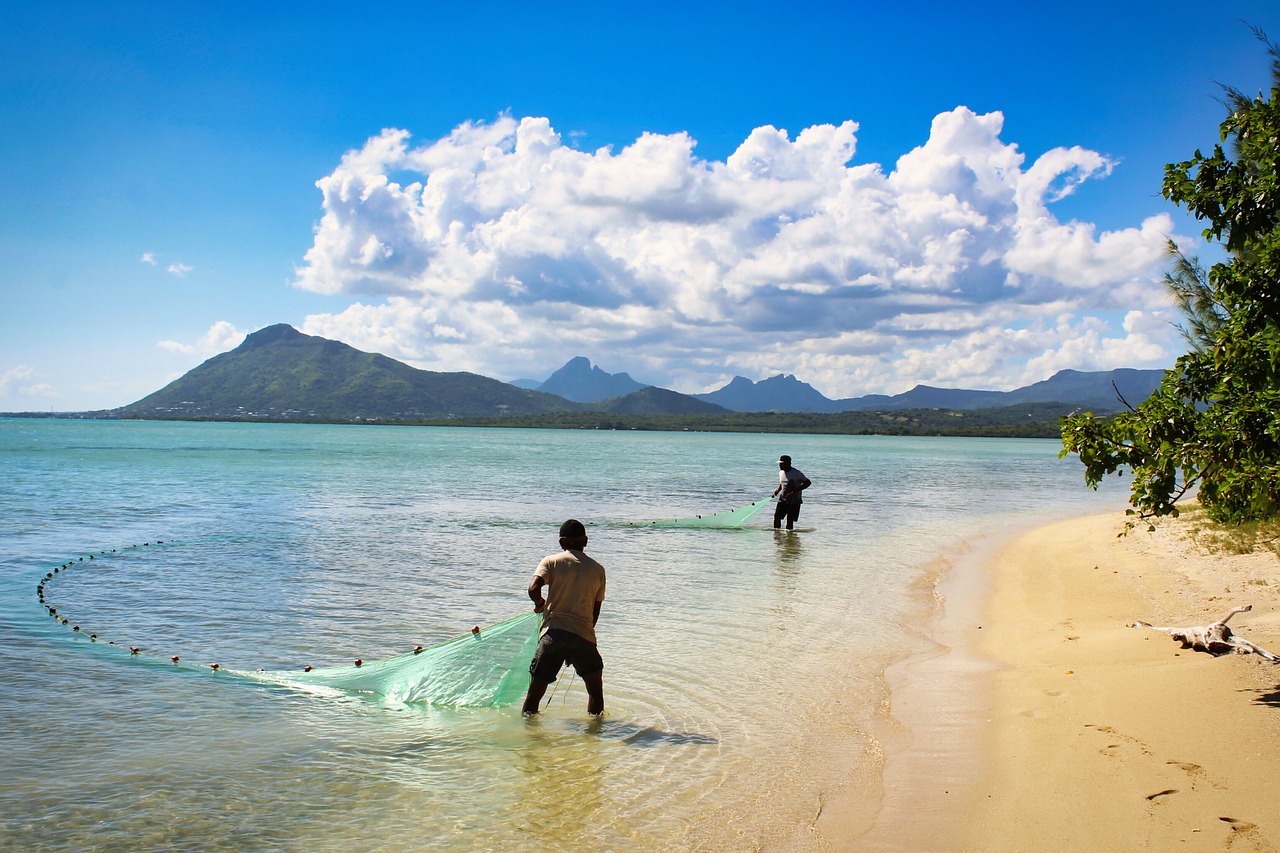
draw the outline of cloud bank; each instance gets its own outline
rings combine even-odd
[[[1158,214],[1130,228],[1102,233],[1090,222],[1058,221],[1050,207],[1088,180],[1105,178],[1116,164],[1103,155],[1077,147],[1052,149],[1031,162],[1001,136],[1003,115],[958,108],[934,118],[927,143],[901,156],[892,169],[855,163],[857,123],[813,126],[794,136],[771,126],[756,128],[724,162],[699,159],[689,134],[646,134],[621,150],[585,152],[565,144],[545,117],[462,124],[446,137],[414,147],[405,130],[389,129],[346,154],[333,172],[319,181],[324,212],[296,280],[298,288],[355,299],[342,313],[308,316],[304,330],[436,370],[469,370],[500,378],[543,378],[573,355],[586,355],[609,370],[686,392],[714,390],[737,373],[755,379],[793,372],[832,397],[905,390],[916,384],[1006,389],[1045,378],[1057,369],[1165,366],[1174,359],[1177,335],[1160,277],[1171,219]]]

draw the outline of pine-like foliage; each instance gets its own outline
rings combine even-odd
[[[1162,193],[1205,223],[1204,238],[1225,248],[1226,259],[1203,271],[1194,260],[1179,257],[1167,279],[1187,314],[1192,350],[1181,357],[1156,393],[1133,409],[1106,420],[1087,413],[1066,418],[1062,422],[1063,455],[1077,453],[1085,466],[1085,482],[1093,488],[1108,474],[1132,471],[1131,514],[1141,519],[1177,513],[1176,502],[1194,489],[1211,519],[1233,522],[1271,518],[1280,514],[1280,174],[1276,154],[1280,143],[1280,49],[1256,29],[1271,58],[1271,91],[1251,98],[1234,89],[1226,89],[1227,116],[1220,126],[1221,141],[1208,156],[1197,150],[1191,159],[1166,166]]]

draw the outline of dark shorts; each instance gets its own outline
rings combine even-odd
[[[783,519],[787,519],[788,523],[793,525],[798,518],[802,504],[800,500],[794,498],[783,501],[779,500],[775,508],[774,525],[778,526]]]
[[[530,675],[537,680],[547,683],[556,682],[559,671],[565,663],[572,664],[579,676],[587,677],[602,672],[604,665],[596,645],[571,632],[560,629],[549,629],[540,639],[529,669]]]

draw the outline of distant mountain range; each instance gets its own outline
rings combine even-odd
[[[904,393],[892,396],[876,395],[832,400],[793,376],[780,374],[758,382],[738,376],[718,391],[693,395],[698,399],[719,404],[732,411],[749,412],[778,411],[828,413],[851,411],[887,411],[909,409],[939,409],[968,410],[1001,407],[1039,402],[1066,402],[1101,413],[1119,411],[1123,406],[1116,392],[1132,406],[1142,402],[1161,384],[1165,371],[1122,368],[1110,371],[1090,372],[1063,370],[1046,380],[1008,392],[948,389],[919,385]]]
[[[521,387],[472,373],[423,371],[379,354],[365,353],[340,342],[303,334],[283,323],[253,332],[238,348],[213,357],[146,398],[117,409],[79,415],[118,418],[317,421],[402,421],[547,415],[557,413],[612,413],[622,415],[697,415],[764,412],[825,413],[919,409],[975,410],[1044,403],[1065,404],[1104,413],[1122,409],[1117,390],[1131,406],[1142,402],[1158,385],[1165,371],[1125,369],[1094,373],[1065,370],[1042,382],[1009,392],[946,389],[918,386],[905,393],[832,400],[793,376],[780,374],[756,383],[738,376],[720,390],[691,396],[637,382],[625,373],[609,374],[579,355],[542,382],[525,381],[537,388]]]
[[[888,411],[910,409],[974,410],[1040,402],[1065,402],[1101,413],[1119,411],[1123,406],[1117,394],[1133,406],[1143,401],[1158,387],[1166,371],[1122,368],[1110,371],[1088,372],[1063,369],[1050,378],[1009,392],[997,391],[948,389],[919,385],[899,395],[868,395],[854,398],[830,399],[794,376],[781,374],[756,382],[738,375],[719,390],[687,396],[735,412],[795,412],[834,413],[850,411]],[[546,382],[519,380],[520,386],[560,395],[568,399],[588,404],[608,400],[646,387],[625,373],[609,374],[579,355],[555,372]]]

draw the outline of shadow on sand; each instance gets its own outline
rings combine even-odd
[[[1275,689],[1269,692],[1264,692],[1261,690],[1248,691],[1255,693],[1256,697],[1253,703],[1280,709],[1280,684]]]

